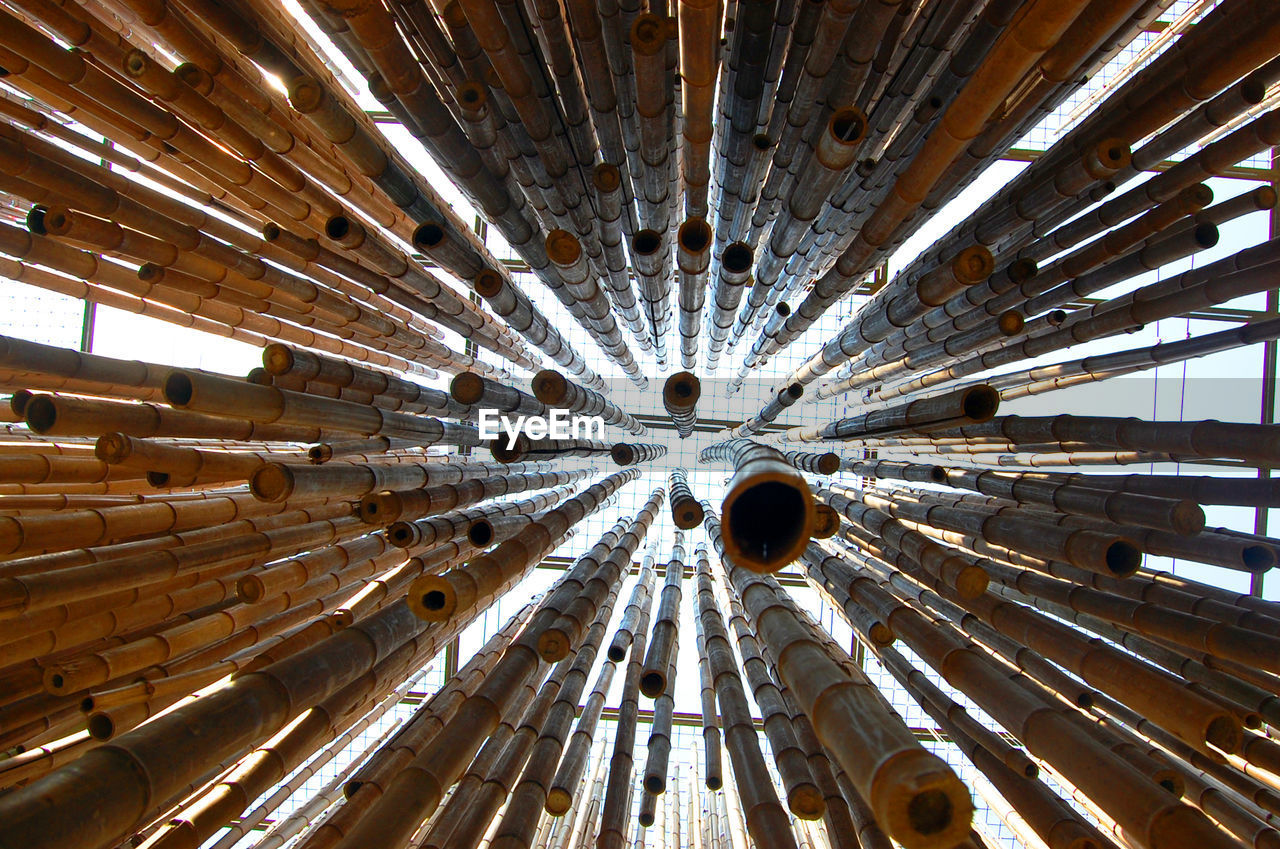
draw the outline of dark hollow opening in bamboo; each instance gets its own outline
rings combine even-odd
[[[492,526],[487,522],[481,522],[472,526],[468,532],[468,538],[471,544],[480,547],[488,546],[494,540],[494,532]]]
[[[115,729],[114,723],[108,715],[104,713],[97,713],[90,716],[87,723],[88,730],[92,738],[100,741],[109,740],[114,736]]]
[[[55,673],[50,676],[49,681],[51,688],[56,690],[60,690],[64,687],[65,681],[64,677],[61,674]]]
[[[722,779],[713,776],[709,776],[706,780],[705,783],[708,789],[713,790],[719,790],[722,786]]]
[[[908,805],[908,817],[913,829],[923,835],[937,834],[947,828],[953,816],[953,807],[950,799],[946,793],[940,790],[927,790],[914,796]]]
[[[36,396],[28,390],[16,390],[11,397],[9,405],[12,412],[19,417],[23,417],[27,406],[32,399]]]
[[[661,242],[661,235],[655,231],[646,229],[642,230],[635,234],[632,241],[632,246],[637,253],[644,255],[649,255],[654,253],[660,248]]]
[[[625,659],[627,654],[626,650],[611,645],[607,651],[607,658],[615,663],[619,663]]]
[[[267,223],[262,229],[263,238],[268,242],[278,240],[282,232],[279,226],[273,223]]]
[[[655,776],[647,776],[643,782],[645,790],[651,794],[656,795],[661,794],[665,788],[665,783],[662,778]]]
[[[172,373],[166,379],[163,392],[165,399],[172,405],[181,407],[190,403],[194,393],[193,385],[189,377],[180,373]]]
[[[640,691],[651,698],[655,698],[663,693],[666,683],[665,676],[656,671],[651,671],[643,674],[640,681]],[[650,790],[655,794],[661,792],[661,787],[657,790]],[[648,779],[646,779],[646,787],[648,787]]]
[[[94,700],[92,695],[84,697],[80,704],[80,709],[83,713],[88,714],[92,713],[94,710]]]
[[[418,227],[413,234],[413,238],[415,243],[429,248],[437,246],[444,241],[445,235],[443,228],[437,223],[433,222],[427,222]]]
[[[699,511],[691,508],[688,508],[681,511],[680,515],[682,524],[681,527],[686,527],[691,528],[698,523]]]
[[[767,151],[773,146],[773,141],[767,134],[758,134],[753,137],[752,144],[757,150],[762,152]]]
[[[850,110],[844,110],[833,117],[831,128],[835,138],[845,143],[857,140],[861,136],[863,129],[863,124],[858,115]]]
[[[971,389],[964,397],[962,407],[966,416],[976,422],[982,422],[990,420],[999,409],[1000,395],[998,391],[987,385],[982,385]]]
[[[158,488],[165,488],[170,486],[171,474],[152,470],[145,473],[145,477],[149,485]]]
[[[350,221],[344,216],[339,215],[329,218],[325,224],[325,232],[327,237],[336,241],[345,238],[350,231]]]
[[[473,280],[473,287],[477,293],[486,298],[494,297],[501,291],[503,282],[501,276],[490,269],[482,269]]]
[[[698,220],[685,222],[679,229],[678,238],[681,246],[691,253],[700,253],[710,245],[712,237],[711,228],[706,222]]]
[[[1195,227],[1193,233],[1197,245],[1203,248],[1207,248],[1214,247],[1218,243],[1220,234],[1217,226],[1209,223],[1202,223]]]
[[[423,608],[430,611],[438,611],[444,609],[446,602],[446,598],[445,593],[439,590],[432,590],[425,593],[423,593],[420,600]]]
[[[412,541],[412,532],[409,525],[406,522],[403,526],[399,524],[391,526],[388,532],[389,536],[393,542],[400,546],[405,547]]]
[[[1142,556],[1140,551],[1130,543],[1123,541],[1115,541],[1106,549],[1105,560],[1108,569],[1115,575],[1126,576],[1135,572],[1141,563]]]
[[[750,269],[753,261],[753,251],[746,245],[740,242],[731,244],[725,249],[722,259],[722,265],[729,272],[736,274],[744,273]]]
[[[691,385],[682,382],[674,385],[673,388],[673,393],[681,398],[686,399],[693,395],[693,390]]]
[[[789,398],[793,400],[797,400],[803,395],[804,389],[802,385],[798,383],[793,383],[787,387],[784,391]]]
[[[26,403],[24,412],[29,428],[37,433],[47,433],[54,427],[57,417],[56,407],[48,396],[40,395],[30,398]]]
[[[646,813],[641,813],[638,817],[641,826],[647,828],[653,825],[654,821],[654,817]]]
[[[1275,565],[1276,558],[1274,552],[1264,545],[1251,545],[1243,548],[1242,553],[1242,560],[1246,568],[1250,571],[1265,571]]]
[[[728,519],[729,531],[740,549],[755,560],[767,562],[779,552],[790,550],[799,540],[805,525],[806,512],[804,498],[793,486],[779,481],[765,481],[744,489],[734,501]]]
[[[776,311],[778,315],[785,318],[791,314],[791,309],[786,301],[779,303],[776,308]]]
[[[483,102],[483,93],[478,83],[468,81],[462,84],[457,90],[459,98],[462,102],[472,106],[477,105]]]

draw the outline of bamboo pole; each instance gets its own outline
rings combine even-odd
[[[777,571],[796,558],[804,549],[813,530],[814,520],[813,498],[804,477],[775,449],[744,439],[735,439],[706,448],[700,455],[700,462],[718,460],[731,463],[736,470],[726,489],[722,507],[728,532],[725,537],[727,549],[735,560],[748,568],[762,572]]]
[[[686,438],[692,434],[696,421],[696,405],[701,393],[700,382],[697,377],[690,372],[685,371],[674,374],[667,379],[664,385],[662,395],[664,407],[671,418],[681,439]]]

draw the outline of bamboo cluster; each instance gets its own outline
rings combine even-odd
[[[1273,302],[1280,263],[1275,165],[1280,136],[1280,4],[1267,0],[919,0],[596,0],[233,0],[6,0],[0,17],[0,277],[53,296],[145,316],[262,352],[244,377],[0,337],[0,848],[400,849],[753,849],[977,849],[1012,842],[1051,849],[1280,849],[1280,607],[1262,596],[1280,552],[1267,512],[1280,505],[1280,436],[1267,372],[1257,421],[1030,412],[1026,398],[1252,348],[1273,372],[1280,329]],[[488,410],[507,417],[599,416],[615,433],[480,438]],[[1002,157],[1031,161],[925,245],[919,237]],[[653,427],[695,442],[706,429],[696,472]],[[765,390],[729,421],[714,405],[754,384]],[[1254,179],[1248,191],[1215,198],[1224,177]],[[1180,338],[1121,342],[1145,328],[1167,337],[1173,319]],[[1269,219],[1265,239],[1238,223]]]

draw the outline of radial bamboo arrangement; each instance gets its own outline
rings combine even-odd
[[[262,352],[245,377],[0,338],[0,848],[256,847],[538,847],[977,849],[1003,839],[1053,849],[1280,848],[1280,607],[1261,596],[1280,549],[1266,518],[1280,503],[1280,438],[1266,385],[1257,422],[1032,410],[1032,397],[1252,348],[1275,370],[1280,239],[1275,173],[1252,163],[1280,143],[1280,7],[1272,0],[906,0],[599,2],[584,0],[308,0],[290,8],[260,0],[9,0],[0,10],[0,276],[56,296],[145,316]],[[935,216],[1014,148],[1027,167],[926,245]],[[488,410],[507,418],[601,417],[605,433],[480,438]],[[1178,339],[1124,343],[1134,333],[1173,318]],[[422,170],[387,124],[399,124],[435,167]],[[1271,182],[1215,199],[1223,176]],[[1243,236],[1245,220],[1270,220],[1270,237]]]

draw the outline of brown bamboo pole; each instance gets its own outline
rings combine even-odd
[[[398,521],[413,521],[446,511],[504,495],[573,483],[582,480],[594,472],[590,469],[582,469],[571,472],[524,472],[526,468],[543,468],[539,463],[514,468],[510,466],[504,468],[514,474],[502,475],[485,475],[483,471],[497,471],[496,467],[479,471],[479,475],[459,484],[448,484],[416,490],[386,491],[364,497],[358,506],[359,515],[367,522],[383,525]]]
[[[751,436],[761,431],[767,425],[773,423],[786,409],[798,402],[803,394],[803,387],[797,383],[793,383],[778,392],[774,399],[763,408],[756,415],[739,425],[725,432],[726,438],[731,438]]]
[[[570,380],[555,370],[545,369],[537,373],[531,380],[531,388],[535,396],[548,407],[563,409],[588,416],[597,415],[602,416],[607,424],[623,427],[634,435],[645,435],[648,429],[631,415],[603,396]]]
[[[476,292],[484,298],[492,310],[536,347],[584,383],[587,387],[600,391],[606,389],[602,379],[590,369],[582,358],[551,325],[548,320],[506,276],[490,268],[483,268],[475,273],[472,284]]]
[[[651,596],[655,578],[654,565],[659,550],[660,540],[655,539],[642,559],[640,569],[640,578],[634,587],[620,623],[611,642],[607,653],[610,660],[619,663],[625,660],[632,644],[642,608],[647,604],[646,597]]]
[[[415,583],[410,593],[422,603],[414,607],[416,613],[430,616],[430,621],[444,621],[467,615],[471,609],[482,609],[511,587],[552,548],[552,543],[577,522],[597,509],[608,496],[640,475],[634,469],[609,476],[543,516],[529,527],[523,538],[507,540],[491,552],[480,555],[462,568],[453,569],[439,576],[426,576]]]
[[[524,631],[506,650],[496,666],[441,730],[388,785],[385,791],[336,845],[342,849],[390,840],[407,840],[418,825],[438,808],[446,788],[459,778],[479,749],[484,739],[494,732],[521,688],[531,681],[540,668],[537,641],[544,629],[560,616],[564,608],[581,590],[591,569],[590,561],[583,560],[569,570],[543,598]],[[509,541],[496,550],[500,554],[515,541]],[[487,555],[472,562],[472,570],[486,559]],[[630,478],[629,473],[621,473],[612,479]]]
[[[991,420],[999,408],[999,393],[984,384],[979,384],[936,397],[916,400],[900,406],[878,410],[827,424],[792,428],[784,432],[784,440],[802,442],[833,440],[850,440],[888,436],[906,432],[922,433]]]
[[[594,845],[598,849],[620,849],[626,845],[626,826],[630,819],[633,778],[633,753],[639,704],[639,682],[643,667],[652,598],[651,592],[645,592],[640,599],[636,624],[619,703],[617,726],[608,770],[602,788],[603,795]],[[557,780],[556,786],[564,786]],[[548,808],[552,801],[549,795]]]
[[[689,371],[672,374],[666,381],[663,388],[663,405],[672,420],[681,439],[686,438],[692,434],[696,421],[696,405],[701,392],[699,379]]]
[[[519,783],[513,788],[507,809],[498,825],[491,845],[492,849],[528,849],[539,844],[533,839],[539,821],[547,822],[544,812],[562,754],[566,751],[579,703],[605,632],[609,616],[602,607],[600,616],[593,622],[582,647],[576,652],[573,665],[568,673],[529,756],[528,763]],[[614,673],[616,663],[606,659],[598,672],[591,691],[582,709],[584,717],[593,711],[598,715]]]
[[[647,652],[643,662],[639,685],[641,694],[654,699],[669,689],[668,670],[673,666],[678,647],[678,626],[685,553],[682,533],[677,530],[671,557],[664,567],[664,582],[659,598],[655,621],[647,643]],[[655,794],[661,791],[651,790]]]
[[[895,714],[886,709],[867,679],[850,678],[850,671],[837,665],[815,639],[810,628],[796,628],[796,614],[785,602],[785,593],[767,577],[755,575],[729,559],[723,564],[761,641],[775,659],[780,679],[786,683],[810,718],[818,737],[832,752],[875,812],[875,817],[889,835],[903,844],[948,846],[968,831],[972,808],[966,790],[949,768],[934,756],[924,751]],[[718,550],[724,547],[717,518],[709,512],[705,525]],[[836,699],[861,702],[860,706],[834,716]],[[854,731],[875,736],[876,744],[851,739]],[[876,717],[875,721],[865,725],[847,720],[849,716]],[[912,807],[910,797],[924,794],[930,804]],[[814,668],[826,671],[820,678]],[[901,769],[903,778],[892,777]]]
[[[651,461],[665,456],[667,452],[666,446],[652,443],[628,443],[620,442],[612,445],[609,451],[614,462],[622,466],[630,466]]]
[[[710,227],[704,219],[691,218],[680,225],[676,235],[678,282],[677,302],[679,310],[678,328],[680,336],[682,369],[692,370],[696,364],[699,337],[701,333],[703,308],[706,296],[707,276],[711,261],[713,235]]]
[[[746,620],[745,612],[737,601],[730,597],[731,624],[742,660],[742,666],[752,690],[752,698],[761,709],[765,732],[771,751],[787,792],[788,807],[795,816],[809,821],[825,816],[826,796],[819,788],[810,767],[808,755],[802,749],[790,712],[762,654],[760,647]]]
[[[701,621],[710,669],[725,727],[725,742],[733,769],[735,784],[743,804],[748,830],[755,842],[762,844],[794,846],[786,813],[779,801],[760,750],[731,644],[715,599],[708,561],[700,557],[696,575],[698,586],[698,616]],[[822,805],[819,797],[815,804]]]
[[[227,757],[238,757],[297,716],[302,705],[317,703],[350,683],[401,645],[417,640],[425,650],[451,629],[428,630],[405,608],[392,606],[292,657],[249,675],[158,720],[117,738],[110,746],[93,750],[78,760],[74,778],[58,770],[16,793],[7,795],[2,802],[13,835],[34,846],[72,843],[82,846],[108,846],[142,824],[149,810],[162,807],[190,781]],[[58,819],[56,827],[45,817],[44,804],[31,806],[33,799],[52,799],[54,807],[80,808],[80,798],[94,798],[106,805],[101,816],[90,819],[72,816]],[[185,745],[181,742],[211,723],[222,731],[198,735],[202,745]],[[165,762],[169,766],[137,773],[129,764]],[[314,672],[318,661],[331,672],[321,675]],[[181,762],[175,762],[170,755],[176,751],[186,752]],[[258,704],[260,709],[248,712],[243,705]]]
[[[542,657],[549,662],[560,659],[578,641],[587,625],[595,616],[606,588],[616,585],[629,570],[632,556],[660,511],[666,490],[657,487],[616,544],[599,562],[597,570],[590,578],[579,595],[539,637],[538,648]]]
[[[677,468],[671,472],[670,478],[671,496],[671,507],[673,519],[678,529],[689,530],[701,523],[703,513],[701,503],[693,495],[688,483],[686,471],[682,468]]]
[[[814,520],[813,498],[804,477],[775,449],[744,439],[735,439],[704,449],[699,458],[701,462],[718,460],[731,463],[736,470],[726,489],[722,506],[728,532],[725,538],[727,549],[737,563],[758,571],[776,571],[795,559],[804,549],[813,530]]]
[[[712,308],[708,318],[708,336],[707,370],[711,372],[716,370],[721,354],[727,345],[731,348],[730,339],[738,308],[753,265],[753,251],[747,243],[735,242],[725,247],[719,259],[718,273],[711,287]]]

